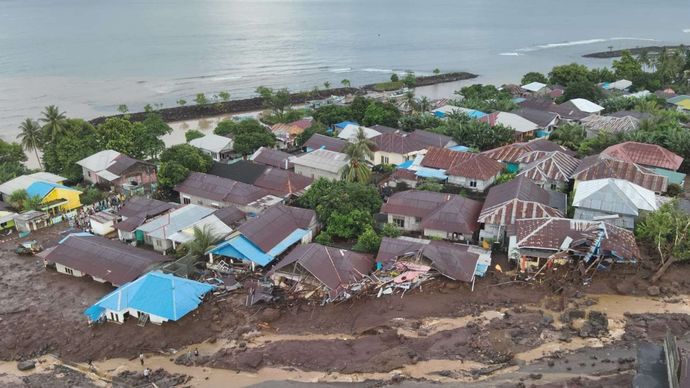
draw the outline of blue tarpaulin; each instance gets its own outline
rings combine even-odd
[[[357,122],[351,121],[345,121],[341,122],[334,124],[334,127],[341,130],[345,128],[348,125],[358,125]]]
[[[264,266],[270,263],[274,258],[261,251],[259,248],[246,238],[240,235],[215,247],[210,253],[217,255],[244,260],[251,261],[259,265]]]
[[[59,184],[47,182],[38,181],[31,184],[26,190],[29,197],[36,197],[43,198],[47,195],[55,188],[60,188],[68,190],[77,191],[77,190]]]
[[[133,282],[127,283],[106,296],[87,309],[84,312],[92,322],[98,320],[106,310],[120,312],[130,309],[164,318],[175,322],[199,306],[202,296],[214,289],[214,286],[183,278],[157,271],[153,271],[146,274]]]
[[[397,165],[397,168],[404,169],[408,169],[412,166],[414,161],[412,160],[407,160]]]
[[[449,177],[445,174],[445,170],[428,168],[424,167],[419,167],[415,172],[416,176],[426,178],[432,178],[440,180],[445,180]]]
[[[464,152],[469,152],[470,150],[470,148],[462,145],[458,145],[456,146],[447,148],[453,151]]]

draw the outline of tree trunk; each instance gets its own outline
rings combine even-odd
[[[37,149],[34,149],[36,157],[37,157],[37,160],[39,164],[40,169],[43,170],[43,167],[41,159],[37,151]]]
[[[656,283],[659,279],[668,269],[677,260],[675,256],[670,256],[666,261],[657,271],[653,276],[651,280],[652,283]]]

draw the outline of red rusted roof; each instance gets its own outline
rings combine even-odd
[[[470,154],[473,156],[454,165],[447,171],[447,175],[464,177],[477,180],[487,180],[498,175],[503,171],[504,167],[502,164],[482,154]]]
[[[630,141],[611,146],[604,150],[602,154],[608,155],[617,159],[629,162],[672,170],[678,170],[683,162],[682,157],[658,145]]]
[[[495,186],[490,189],[477,222],[488,224],[513,225],[517,219],[549,217],[562,217],[563,213],[554,207],[562,208],[565,204],[565,194],[547,191],[536,185],[524,177],[517,177],[511,181]]]
[[[384,133],[371,139],[375,144],[375,149],[378,151],[405,155],[413,152],[422,150],[427,148],[427,145],[417,141],[412,138],[406,133],[393,132],[391,133]]]
[[[469,159],[475,154],[467,152],[454,151],[446,148],[430,147],[420,164],[424,167],[447,170],[451,167],[461,161]]]
[[[572,176],[573,180],[586,181],[598,179],[612,178],[623,179],[658,193],[662,193],[666,191],[668,184],[668,178],[657,174],[650,170],[634,163],[618,160],[605,155],[593,155],[583,159],[577,169]]]
[[[485,155],[497,161],[513,163],[518,163],[520,157],[526,153],[536,151],[550,152],[559,151],[572,155],[575,153],[558,144],[545,139],[535,139],[527,142],[515,143],[482,152]]]
[[[279,168],[269,167],[264,172],[254,183],[255,186],[268,190],[273,195],[284,197],[301,192],[314,181],[312,178],[297,174],[291,171],[284,170]]]
[[[238,228],[241,234],[265,252],[269,252],[274,247],[297,229],[308,229],[312,221],[316,216],[314,210],[286,206],[279,204],[269,208],[254,218],[250,219]]]
[[[425,191],[410,190],[396,193],[390,197],[381,209],[381,213],[401,215],[420,218],[422,228],[438,230],[454,233],[470,234],[479,229],[477,218],[481,209],[481,203],[458,195]]]
[[[519,160],[522,164],[529,159],[530,161],[518,175],[524,176],[537,183],[542,184],[548,181],[568,182],[571,176],[578,166],[579,160],[569,155],[559,151],[551,152],[546,153],[542,151],[535,151],[523,155]],[[541,155],[540,158],[533,161],[535,154]]]

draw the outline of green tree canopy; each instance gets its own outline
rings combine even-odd
[[[296,136],[295,141],[295,145],[300,147],[310,139],[316,133],[324,135],[328,135],[327,129],[326,125],[325,125],[318,121],[314,121],[312,125],[304,130],[303,132]]]
[[[351,109],[347,106],[337,105],[325,105],[315,110],[312,116],[317,121],[326,125],[326,126],[330,126],[343,121],[350,120],[354,119]]]
[[[433,129],[434,132],[444,134],[451,137],[460,144],[483,151],[494,148],[513,142],[514,138],[514,131],[510,128],[499,124],[491,126],[487,123],[472,119],[464,114],[451,114],[440,127]]]
[[[549,75],[550,84],[567,86],[574,82],[589,81],[589,71],[587,67],[583,65],[575,63],[557,66],[553,67]]]
[[[321,178],[315,181],[305,193],[304,195],[297,200],[298,206],[314,209],[321,222],[327,223],[333,213],[347,214],[356,209],[361,210],[369,214],[373,214],[379,211],[382,201],[377,189],[372,185],[358,183],[354,182],[336,181],[332,181]]]
[[[641,63],[635,58],[631,54],[628,50],[624,50],[619,60],[613,60],[612,66],[615,72],[615,76],[619,79],[624,79],[631,80],[637,77],[637,75],[643,71]]]
[[[600,101],[603,97],[603,91],[595,84],[589,81],[576,81],[570,83],[565,89],[564,94],[560,98],[561,101],[566,101],[577,98],[581,98],[596,102]]]
[[[195,147],[188,144],[179,144],[166,149],[166,150],[161,153],[160,160],[162,164],[173,162],[178,163],[191,171],[202,172],[206,172],[213,166],[213,161],[211,157]]]
[[[367,227],[357,240],[357,242],[352,249],[358,251],[370,253],[374,253],[378,252],[382,239],[376,233],[372,227]]]
[[[99,143],[100,137],[92,124],[80,119],[66,119],[63,124],[62,135],[55,138],[44,146],[43,161],[43,165],[47,171],[63,176],[71,180],[77,181],[82,178],[82,168],[76,162],[93,154],[103,149]]]
[[[27,118],[20,124],[19,128],[21,132],[17,137],[20,141],[20,143],[23,149],[28,152],[34,152],[41,168],[42,168],[42,163],[38,153],[38,150],[42,148],[43,144],[43,132],[38,122],[34,120]]]
[[[539,72],[528,72],[522,77],[521,81],[521,85],[525,85],[533,82],[537,82],[541,83],[548,84],[548,80],[546,76],[543,74]]]
[[[281,116],[283,115],[285,111],[289,109],[291,105],[291,97],[289,91],[285,88],[277,90],[261,86],[256,89],[256,91],[262,99],[263,103],[266,108],[271,110],[274,115]]]
[[[585,128],[578,124],[572,123],[567,123],[562,125],[561,125],[553,131],[549,137],[550,140],[567,148],[574,150],[578,149],[581,144],[586,140],[586,132]]]
[[[400,116],[400,112],[395,105],[388,103],[374,101],[367,106],[361,123],[366,126],[377,125],[382,125],[397,128]]]
[[[192,140],[206,136],[201,131],[194,129],[192,129],[185,132],[185,138],[186,142],[190,142]]]
[[[363,233],[367,228],[371,228],[373,223],[373,216],[365,211],[354,209],[346,213],[341,213],[337,212],[332,213],[328,219],[326,231],[331,236],[343,239],[351,239],[356,237]]]

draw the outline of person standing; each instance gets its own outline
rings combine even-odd
[[[142,366],[144,365],[144,354],[142,353],[139,354],[139,359]]]

